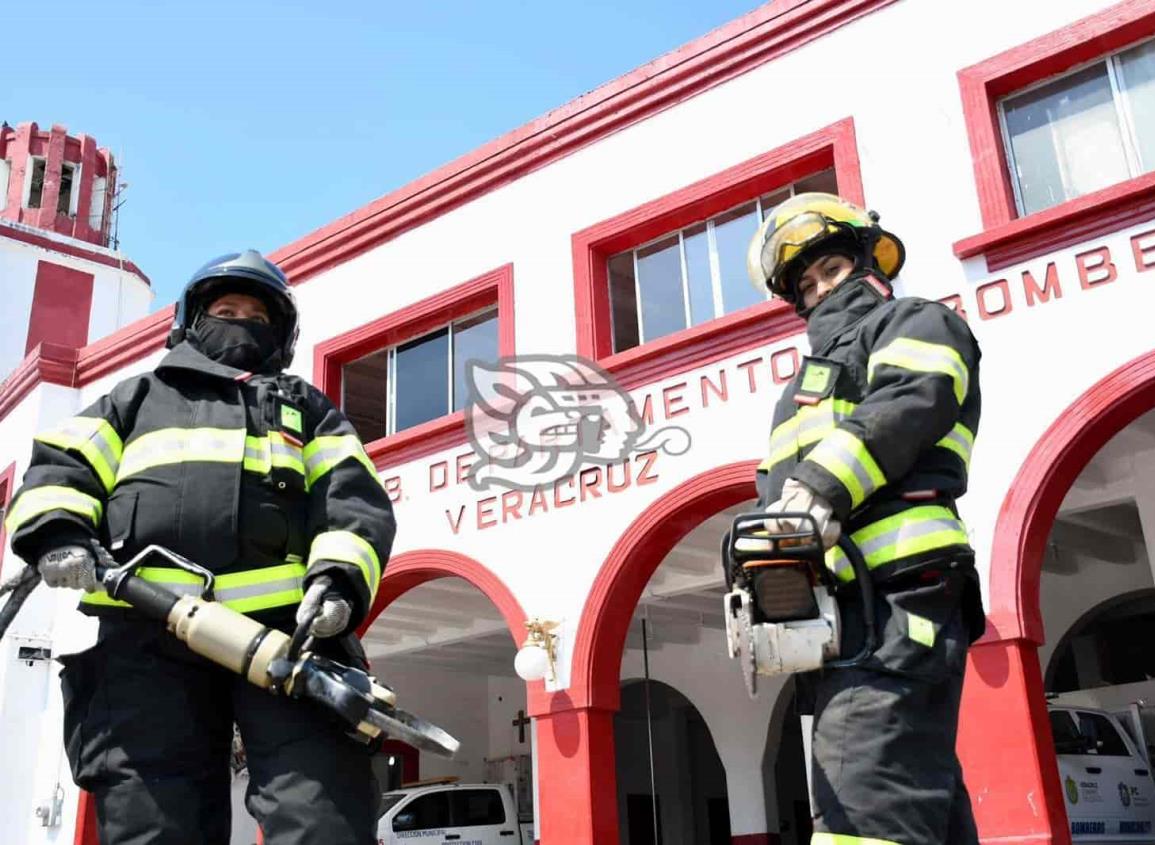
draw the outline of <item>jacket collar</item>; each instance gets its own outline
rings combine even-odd
[[[818,356],[825,354],[838,338],[876,308],[894,297],[888,286],[869,271],[850,276],[812,310],[807,320],[807,331],[812,354]]]
[[[237,381],[246,372],[212,360],[199,351],[187,341],[183,341],[174,347],[160,362],[156,368],[157,372],[164,370],[183,370],[215,376],[232,381]]]

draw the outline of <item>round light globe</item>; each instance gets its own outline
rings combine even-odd
[[[524,681],[534,681],[544,679],[548,671],[548,655],[543,647],[536,645],[526,645],[517,652],[514,663],[515,672]]]

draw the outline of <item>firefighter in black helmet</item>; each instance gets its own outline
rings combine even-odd
[[[859,547],[871,572],[881,644],[863,667],[830,669],[800,676],[798,684],[814,713],[813,755],[814,845],[978,845],[977,833],[954,746],[967,648],[985,627],[971,547],[954,503],[966,490],[967,470],[979,419],[979,349],[965,322],[946,306],[915,297],[894,298],[891,282],[906,258],[901,240],[879,226],[877,216],[831,194],[803,193],[783,202],[768,215],[749,246],[748,268],[757,288],[789,301],[806,320],[811,352],[775,407],[768,456],[756,472],[760,503],[769,513],[809,512],[827,547],[826,564],[842,586],[836,597],[843,623],[842,656],[858,654],[865,631],[853,568],[835,543],[844,532]],[[798,529],[793,520],[767,520],[770,532]]]
[[[81,612],[100,617],[96,646],[62,658],[66,748],[76,783],[94,795],[101,842],[226,845],[230,837],[230,750],[235,722],[245,745],[250,779],[246,803],[270,845],[363,845],[373,842],[378,795],[367,748],[358,744],[331,718],[298,702],[273,696],[197,656],[159,627],[100,591],[94,573],[94,544],[101,544],[122,562],[153,543],[168,547],[214,572],[214,599],[284,631],[317,611],[312,627],[319,653],[367,669],[365,657],[354,632],[371,607],[396,530],[391,504],[351,425],[326,397],[299,378],[282,373],[292,358],[298,332],[296,304],[279,267],[252,250],[215,259],[196,272],[180,297],[168,341],[170,350],[153,371],[124,380],[80,414],[35,437],[32,461],[6,520],[15,552],[37,567],[50,586],[82,587]],[[201,591],[185,571],[152,566],[137,573],[176,592]]]

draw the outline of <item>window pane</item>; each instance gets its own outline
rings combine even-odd
[[[632,251],[613,256],[608,263],[608,274],[614,345],[614,351],[619,352],[639,345],[633,255]]]
[[[716,317],[715,313],[709,256],[707,226],[703,223],[685,230],[683,234],[691,311],[692,324],[696,325]]]
[[[774,208],[791,197],[791,189],[787,187],[763,196],[760,199],[763,217],[764,220]]]
[[[746,272],[746,251],[759,223],[755,204],[750,203],[714,219],[714,238],[722,284],[723,310],[727,314],[765,300],[753,287]]]
[[[343,410],[356,430],[361,440],[365,443],[386,436],[388,395],[387,387],[388,363],[388,350],[381,350],[345,365],[342,369]]]
[[[1143,172],[1155,170],[1155,41],[1149,41],[1119,55],[1121,84],[1126,93],[1137,138],[1136,143]]]
[[[795,193],[816,192],[822,192],[834,194],[838,193],[834,169],[828,169],[796,181],[794,185]]]
[[[1024,213],[1029,214],[1129,178],[1119,125],[1105,63],[1100,63],[1035,90],[1006,100],[1004,107],[1008,134],[1013,152]]]
[[[71,198],[73,187],[75,171],[75,166],[69,163],[63,163],[57,205],[57,213],[66,215],[70,213]]]
[[[1069,712],[1057,710],[1049,713],[1051,728],[1057,754],[1079,754],[1084,752],[1083,740]]]
[[[1102,756],[1129,756],[1125,743],[1109,720],[1104,715],[1085,712],[1078,712],[1080,731],[1087,740],[1091,749],[1090,753],[1096,753]]]
[[[453,411],[461,410],[469,399],[465,379],[466,363],[471,360],[477,360],[488,363],[494,363],[498,356],[498,323],[496,311],[490,311],[456,323],[454,327],[454,392]]]
[[[41,204],[45,177],[46,163],[44,159],[38,158],[33,158],[33,163],[29,194],[27,205],[28,208],[40,208]]]
[[[450,823],[448,794],[443,792],[421,796],[403,808],[393,820],[393,832],[426,830],[449,827]]]
[[[454,827],[486,825],[500,825],[506,820],[501,797],[495,789],[455,790],[451,795],[453,822]]]
[[[448,411],[448,329],[444,329],[397,348],[395,374],[395,432],[445,415]]]
[[[648,342],[686,327],[679,246],[677,235],[637,251],[637,261],[642,313],[643,337]]]

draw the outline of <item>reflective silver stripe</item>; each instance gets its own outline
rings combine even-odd
[[[375,478],[379,479],[376,469],[366,454],[362,445],[356,435],[327,435],[314,438],[304,449],[302,455],[305,466],[307,482],[310,486],[344,460],[351,457],[361,463]]]
[[[106,420],[94,417],[74,417],[54,428],[37,435],[34,439],[52,445],[81,452],[101,480],[107,492],[112,490],[123,451],[123,445],[118,434]]]
[[[217,589],[213,592],[217,600],[221,602],[230,602],[278,592],[296,589],[301,591],[303,584],[303,577],[292,577],[279,580],[249,585]]]
[[[896,560],[935,549],[968,544],[968,539],[964,524],[948,509],[939,505],[925,505],[908,509],[857,530],[850,536],[863,555],[870,570]],[[836,547],[826,552],[826,565],[841,580],[850,580],[854,577],[848,560],[840,549]]]
[[[181,429],[172,428],[148,433],[132,441],[126,446],[117,478],[118,482],[138,472],[157,466],[188,462],[210,462],[241,463],[244,459],[246,448],[245,430],[209,428]]]
[[[873,381],[875,367],[885,364],[906,369],[927,372],[940,372],[953,378],[955,395],[960,406],[965,398],[969,389],[969,371],[958,352],[949,346],[908,338],[898,338],[883,349],[871,355],[868,361],[868,383]]]
[[[808,456],[807,460],[818,464],[837,478],[847,490],[851,498],[852,507],[856,507],[877,489],[886,483],[883,474],[861,440],[843,429],[836,429],[826,436]]]
[[[946,448],[958,455],[964,461],[964,465],[968,470],[973,449],[974,435],[960,423],[954,426],[952,430],[935,445]]]
[[[250,471],[267,473],[271,469],[272,463],[268,439],[252,437],[246,437],[244,459],[244,468]]]
[[[381,566],[376,552],[368,542],[352,532],[344,531],[331,531],[317,535],[311,544],[308,565],[310,567],[320,560],[329,560],[356,565],[361,569],[371,596],[375,595],[381,576]]]
[[[865,542],[859,544],[859,548],[868,561],[872,556],[877,557],[878,553],[888,547],[902,545],[918,538],[942,531],[955,530],[964,530],[963,525],[959,519],[928,519],[905,523],[895,530],[884,533]]]

